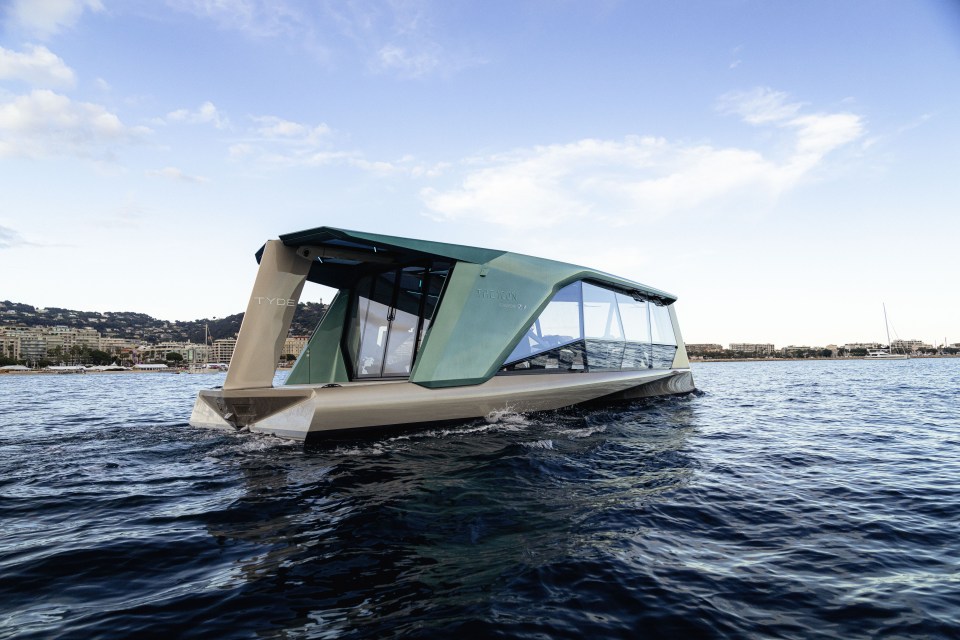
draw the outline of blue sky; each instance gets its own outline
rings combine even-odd
[[[708,1],[328,2],[281,0],[12,0],[0,6],[0,299],[89,310],[131,310],[173,320],[220,316],[243,310],[257,268],[252,254],[266,239],[291,231],[326,225],[525,252],[595,267],[673,292],[687,342],[762,342],[815,345],[884,339],[881,303],[885,301],[898,337],[960,343],[960,4],[951,0]],[[332,292],[308,285],[303,299],[329,299]]]

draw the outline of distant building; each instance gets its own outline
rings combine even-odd
[[[288,336],[285,340],[281,358],[285,360],[287,355],[291,355],[297,358],[306,346],[309,340],[309,336]]]
[[[132,340],[124,338],[108,337],[100,337],[98,349],[105,352],[113,354],[118,354],[126,350],[136,349],[137,343]]]
[[[10,359],[17,360],[21,359],[20,352],[20,342],[19,337],[0,334],[0,356]]]
[[[14,350],[19,352],[19,359],[32,361],[44,359],[50,356],[57,358],[69,357],[71,350],[75,347],[94,349],[99,348],[100,334],[92,328],[85,328],[79,329],[59,325],[53,327],[43,326],[35,327],[15,326],[0,329],[0,334],[6,344],[18,343]],[[13,349],[8,346],[7,350]]]
[[[219,363],[229,363],[232,357],[237,341],[235,338],[221,338],[213,341],[210,362]]]
[[[138,348],[139,361],[144,362],[166,361],[168,353],[176,353],[181,355],[183,364],[210,362],[210,348],[202,344],[187,342],[176,342],[168,341],[150,345],[144,345]]]
[[[0,328],[0,335],[3,339],[5,344],[12,345],[6,348],[19,353],[18,359],[28,361],[47,359],[48,341],[42,329],[19,326]]]
[[[892,351],[900,352],[913,353],[922,348],[933,349],[932,345],[926,344],[919,340],[906,340],[896,339],[892,341],[890,346]]]
[[[774,344],[746,343],[730,343],[730,351],[753,354],[759,356],[771,355],[775,350]]]
[[[688,352],[693,354],[704,353],[718,353],[724,351],[721,344],[703,343],[701,344],[686,344],[685,346]]]
[[[843,347],[847,353],[853,350],[871,350],[880,349],[884,347],[879,343],[873,342],[868,343],[848,343],[843,345]]]

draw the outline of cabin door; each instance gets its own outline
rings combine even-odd
[[[356,354],[354,371],[356,378],[409,377],[417,350],[432,317],[448,267],[442,270],[413,266],[362,278],[357,287],[355,320],[352,325],[353,338],[350,342],[351,350]]]

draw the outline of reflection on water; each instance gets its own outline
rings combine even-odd
[[[494,423],[476,422],[448,429],[414,430],[393,437],[322,444],[305,449],[297,464],[241,464],[243,495],[231,505],[231,519],[209,524],[209,533],[223,544],[230,540],[254,545],[229,580],[220,581],[240,592],[234,602],[271,603],[275,621],[300,628],[307,620],[323,619],[326,631],[350,629],[360,617],[369,634],[412,632],[456,623],[466,609],[481,617],[492,590],[509,590],[509,581],[594,547],[597,551],[609,547],[625,511],[640,510],[650,497],[688,481],[697,464],[684,449],[691,412],[677,401],[665,421],[657,408],[640,415],[632,408],[588,412],[572,411],[533,417],[505,414]]]
[[[2,377],[0,455],[6,462],[0,481],[0,637],[451,637],[814,637],[956,637],[960,592],[957,582],[960,460],[955,391],[960,383],[960,361],[859,362],[710,364],[694,371],[702,392],[685,397],[529,416],[506,414],[443,429],[420,429],[308,447],[270,437],[190,428],[184,422],[198,387],[219,384],[212,376]]]

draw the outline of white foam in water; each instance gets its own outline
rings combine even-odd
[[[482,425],[476,426],[453,427],[446,429],[433,429],[417,433],[410,436],[399,436],[395,439],[412,438],[440,438],[447,437],[451,435],[459,435],[480,433],[494,430],[496,425]]]
[[[515,424],[520,423],[526,423],[528,419],[524,415],[515,411],[512,407],[508,406],[503,409],[490,411],[485,417],[486,421],[491,424],[498,423],[511,423]]]
[[[223,454],[234,454],[238,451],[245,453],[269,451],[279,449],[291,449],[302,448],[302,442],[295,440],[277,437],[269,434],[255,433],[245,428],[232,432],[223,432],[234,441],[229,444],[225,444],[211,451],[208,457],[219,461]]]
[[[489,413],[486,417],[487,424],[476,425],[469,423],[464,423],[464,425],[441,429],[434,429],[397,435],[389,439],[390,442],[427,438],[443,438],[455,435],[462,435],[484,433],[488,432],[493,433],[516,432],[525,430],[530,424],[526,416],[507,410]]]
[[[554,450],[554,445],[553,440],[547,439],[531,442],[520,443],[522,444],[522,446],[533,449],[539,449]]]
[[[588,427],[580,429],[559,430],[559,434],[570,439],[577,439],[586,438],[595,434],[606,431],[607,427],[604,425],[599,426]]]
[[[360,446],[354,447],[337,447],[333,452],[337,454],[347,456],[382,456],[387,452],[379,442],[371,446],[365,447]]]

